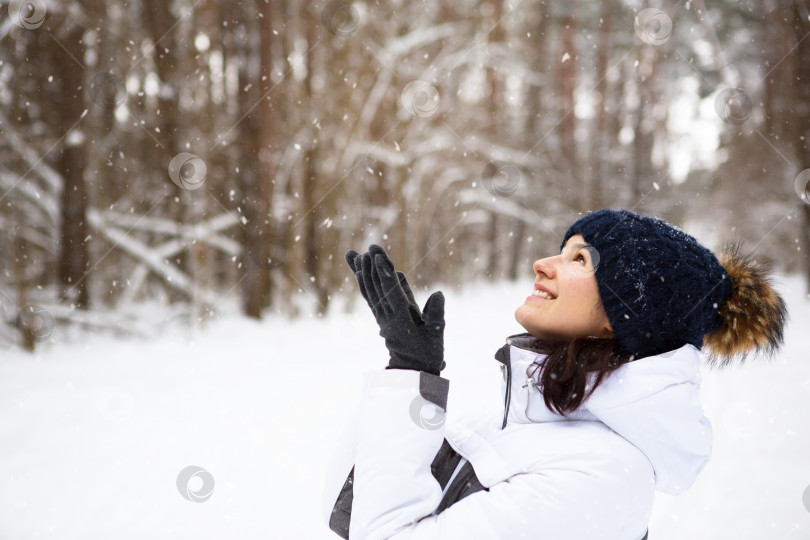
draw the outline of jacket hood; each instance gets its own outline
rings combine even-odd
[[[623,365],[606,377],[586,401],[576,410],[564,417],[546,408],[539,384],[539,370],[529,369],[535,361],[541,364],[546,355],[530,349],[534,338],[526,333],[508,337],[506,344],[495,356],[503,364],[504,378],[502,393],[505,401],[504,426],[513,423],[534,423],[579,420],[600,421],[639,449],[647,456],[655,472],[655,489],[670,494],[679,494],[691,486],[710,458],[712,445],[712,428],[699,400],[701,352],[691,344],[665,353],[637,359]],[[589,389],[596,375],[588,375]]]

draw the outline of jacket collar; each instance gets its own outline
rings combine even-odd
[[[545,406],[541,388],[537,383],[545,355],[533,349],[534,337],[526,333],[509,336],[505,345],[495,354],[505,376],[502,385],[505,408],[502,429],[513,423],[536,423],[583,420],[600,421],[640,449],[647,456],[656,472],[656,489],[673,494],[682,492],[692,484],[710,457],[712,438],[711,424],[704,415],[699,399],[701,354],[699,350],[689,344],[669,352],[628,362],[607,376],[587,400],[575,411],[565,416],[553,412]],[[532,372],[534,362],[541,365]],[[593,382],[595,375],[589,376],[589,382]]]

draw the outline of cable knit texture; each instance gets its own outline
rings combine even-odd
[[[585,215],[570,226],[564,237],[561,248],[572,235],[580,234],[597,252],[593,258],[596,265],[595,275],[601,300],[615,336],[624,350],[638,358],[670,351],[689,343],[701,350],[704,336],[721,326],[719,310],[732,292],[732,281],[714,253],[699,243],[695,238],[661,219],[624,210],[603,209]]]

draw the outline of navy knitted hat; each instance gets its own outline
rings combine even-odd
[[[765,264],[739,253],[739,243],[727,247],[723,262],[690,235],[658,218],[622,210],[603,209],[586,215],[572,224],[565,234],[561,248],[572,235],[579,234],[597,252],[593,258],[596,263],[595,275],[601,300],[615,337],[624,351],[637,358],[658,354],[678,348],[688,343],[699,349],[704,345],[704,336],[711,336],[711,360],[763,349],[773,352],[781,342],[786,316],[785,304],[767,280]]]

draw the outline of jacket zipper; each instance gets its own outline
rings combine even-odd
[[[505,367],[506,373],[505,379],[506,385],[504,415],[501,429],[503,430],[506,426],[509,407],[511,396],[511,370],[510,349],[511,345],[508,343],[496,352],[496,359],[502,364],[501,367],[502,373]]]

